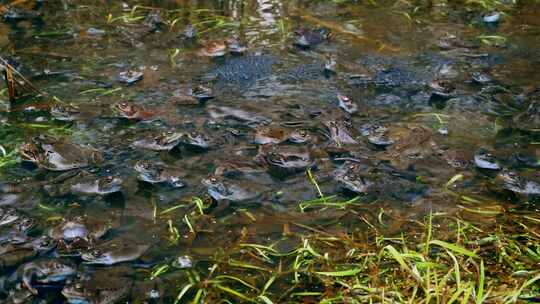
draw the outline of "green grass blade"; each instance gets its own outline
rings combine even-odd
[[[354,276],[362,271],[362,269],[360,268],[355,268],[346,270],[341,271],[325,272],[314,272],[317,274],[327,276],[335,277]]]
[[[174,303],[176,304],[180,302],[180,301],[183,297],[188,291],[192,286],[193,288],[193,284],[188,284],[186,285],[185,285],[176,298],[175,302]]]
[[[485,278],[484,264],[482,259],[481,261],[480,264],[480,275],[478,285],[478,289],[476,293],[476,304],[480,304],[483,302]]]
[[[478,257],[475,253],[464,248],[453,244],[438,240],[433,240],[429,242],[431,243],[430,244],[436,245],[444,248],[459,254],[475,258],[479,258]]]
[[[242,300],[248,302],[255,302],[250,298],[237,291],[225,286],[218,284],[214,284],[214,287],[221,290]]]

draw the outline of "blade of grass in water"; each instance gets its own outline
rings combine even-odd
[[[360,268],[354,268],[352,269],[339,271],[327,272],[314,272],[317,274],[327,276],[335,277],[354,276],[362,271],[362,269]]]
[[[475,253],[464,248],[459,246],[442,241],[438,240],[433,240],[429,242],[431,243],[430,244],[436,245],[460,254],[475,258],[479,257]]]
[[[228,287],[220,285],[221,284],[215,284],[214,287],[223,291],[240,299],[247,302],[255,302],[255,301],[239,292],[232,289]]]
[[[254,286],[250,284],[239,278],[229,275],[220,275],[215,277],[215,280],[219,281],[222,280],[232,280],[237,282],[255,291],[259,290]]]

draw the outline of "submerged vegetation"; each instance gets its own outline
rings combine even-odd
[[[369,206],[354,203],[356,199],[340,202],[331,197],[324,197],[300,203],[298,208],[308,216],[331,209],[356,216],[358,223],[349,229],[339,224],[330,229],[305,225],[295,221],[283,221],[281,238],[267,242],[256,242],[257,237],[247,225],[242,228],[241,238],[216,252],[213,257],[204,262],[205,268],[187,269],[176,275],[185,276],[186,283],[180,286],[175,303],[245,302],[260,303],[494,303],[515,303],[537,300],[540,292],[540,243],[539,218],[510,209],[487,207],[485,200],[457,195],[464,205],[458,213],[430,212],[423,221],[407,220],[382,209],[370,219],[357,208],[369,208]],[[149,277],[153,280],[175,270],[175,262],[156,266]],[[198,207],[186,214],[184,220],[194,215],[204,216],[204,201],[195,197],[192,203]],[[185,221],[187,233],[198,234],[194,217],[191,222]],[[178,206],[158,213],[162,215],[177,212]],[[251,213],[250,218],[254,224],[260,219]],[[182,232],[173,227],[177,241]],[[460,176],[455,176],[447,185],[459,180]],[[311,207],[319,207],[317,211],[306,211]]]

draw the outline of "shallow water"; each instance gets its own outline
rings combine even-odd
[[[42,188],[60,175],[17,158],[0,171],[2,181],[19,183],[23,192],[0,193],[2,208],[13,207],[37,221],[29,236],[34,238],[61,224],[62,218],[69,219],[79,215],[111,222],[111,229],[83,252],[115,239],[127,239],[130,244],[151,246],[139,258],[120,264],[134,270],[135,284],[146,283],[152,269],[187,254],[197,269],[207,270],[222,252],[238,251],[241,243],[275,244],[285,251],[301,243],[300,237],[286,237],[289,229],[298,234],[310,227],[328,233],[361,233],[382,211],[396,220],[386,231],[389,235],[408,231],[407,223],[422,219],[431,212],[453,215],[462,209],[454,193],[488,202],[490,207],[513,208],[532,215],[536,193],[519,193],[500,183],[499,170],[481,170],[474,162],[480,148],[490,152],[504,170],[513,170],[528,182],[540,182],[537,172],[540,123],[538,119],[540,68],[539,4],[510,5],[498,25],[483,24],[480,11],[451,4],[411,7],[402,2],[383,1],[375,5],[356,3],[338,4],[328,1],[141,1],[124,4],[113,1],[59,1],[21,7],[41,12],[41,18],[0,23],[0,45],[2,57],[11,56],[21,65],[21,72],[42,90],[56,97],[28,99],[9,105],[7,91],[2,91],[2,146],[9,152],[43,133],[80,145],[88,145],[102,152],[105,161],[85,169],[98,176],[119,176],[123,181],[121,193],[103,196],[49,195]],[[169,130],[206,133],[212,143],[209,149],[195,149],[185,143],[170,151],[157,152],[133,147],[132,142]],[[168,183],[150,184],[138,181],[134,165],[141,159],[161,163],[180,175],[185,187],[175,187]],[[234,36],[249,47],[247,54],[214,59],[197,54],[208,42]],[[293,46],[294,30],[300,26],[327,27],[334,33],[330,40],[308,50]],[[272,151],[309,154],[309,164],[296,170],[275,169],[268,160]],[[203,103],[187,104],[175,102],[175,96],[198,83],[212,88],[216,97]],[[376,185],[365,193],[354,193],[335,177],[356,163],[361,167],[358,179]],[[158,297],[168,303],[186,279],[182,270],[168,270],[165,291]],[[69,123],[55,120],[48,111],[53,104],[77,106],[82,113]],[[124,101],[143,107],[148,114],[138,121],[121,118],[113,107]],[[320,195],[317,189],[339,203],[359,197],[345,209],[314,207],[300,209]],[[218,201],[206,181],[210,176],[235,186]],[[142,71],[144,79],[129,86],[116,81],[119,73],[128,70]],[[160,9],[163,22],[154,33],[142,23],[146,15]],[[66,301],[57,288],[41,287],[39,296],[53,303]],[[92,273],[105,267],[84,263],[79,256],[61,257],[77,264],[81,273]],[[349,97],[359,110],[351,114],[339,107],[338,93]],[[322,69],[327,55],[337,56],[337,73],[325,74]],[[310,138],[306,143],[291,143],[284,136],[295,131],[305,132]],[[439,96],[433,86],[436,81],[448,82],[453,89],[450,96]],[[194,24],[200,34],[194,42],[181,37],[187,24]],[[381,145],[373,126],[385,126],[386,143]],[[484,73],[494,80],[488,83],[474,82],[473,73]],[[206,208],[202,216],[191,198],[201,198]],[[257,141],[259,134],[270,134],[271,143],[264,145]],[[55,258],[63,254],[57,249],[41,255]],[[329,123],[336,122],[342,129],[333,135]],[[1,272],[7,277],[17,267],[11,266]],[[528,164],[519,160],[518,153],[532,159]],[[60,75],[30,76],[59,71]],[[309,167],[317,186],[306,174]],[[472,217],[479,225],[484,219]]]

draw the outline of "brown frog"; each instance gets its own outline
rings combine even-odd
[[[57,225],[49,229],[48,234],[52,238],[57,240],[72,241],[76,239],[84,239],[88,241],[97,240],[107,233],[112,227],[111,221],[101,219],[95,216],[78,216],[70,219],[65,219]]]
[[[169,151],[173,149],[179,145],[184,135],[183,133],[172,131],[166,131],[157,135],[149,137],[134,141],[133,144],[134,147],[139,148],[156,151]]]
[[[138,241],[120,237],[100,244],[94,247],[81,255],[82,260],[87,264],[113,265],[114,264],[133,261],[138,259],[152,246],[149,244],[141,243]]]
[[[41,254],[49,251],[56,247],[56,242],[48,236],[44,236],[34,239],[29,239],[25,242],[17,244],[15,243],[9,243],[0,245],[0,269],[12,267],[29,260]]]
[[[40,284],[45,283],[59,283],[64,281],[76,274],[76,267],[70,263],[58,261],[57,259],[41,259],[36,261],[30,262],[20,266],[7,280],[9,284],[15,284],[22,281],[24,286],[30,290],[34,295],[38,295],[38,291],[33,285],[36,283]]]
[[[65,171],[74,169],[87,167],[93,164],[99,164],[102,160],[102,154],[98,151],[90,147],[84,147],[65,141],[60,140],[53,137],[41,135],[35,138],[30,142],[22,144],[19,150],[23,160],[31,162],[42,168],[52,171]]]
[[[98,176],[85,171],[79,171],[73,173],[69,172],[56,178],[50,183],[45,185],[44,190],[51,196],[55,197],[64,196],[68,194],[87,196],[104,196],[121,191],[123,180],[119,177],[111,176],[113,175]]]
[[[120,303],[124,300],[129,297],[133,285],[132,270],[125,267],[114,267],[112,268],[99,268],[90,275],[84,275],[69,283],[62,289],[61,293],[66,299],[68,303],[75,304],[109,304]]]
[[[164,165],[165,164],[150,161],[146,160],[139,160],[134,166],[135,171],[138,173],[137,179],[141,181],[146,182],[152,184],[156,184],[165,183],[175,188],[180,188],[186,185],[182,178],[183,178],[184,174],[178,170]]]
[[[143,107],[130,102],[121,102],[114,105],[113,110],[119,117],[124,118],[130,120],[149,120],[155,118],[156,114],[152,111]]]
[[[262,148],[259,152],[259,159],[262,159],[265,165],[267,166],[270,173],[277,176],[284,176],[300,172],[303,172],[309,168],[313,167],[315,165],[315,161],[306,148],[298,146],[274,146],[270,148]]]

